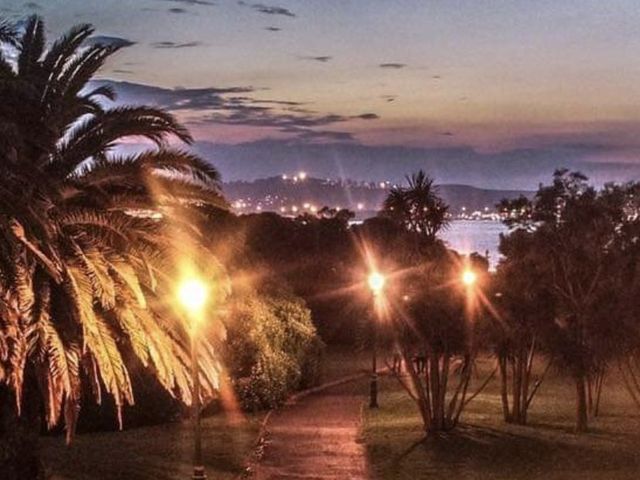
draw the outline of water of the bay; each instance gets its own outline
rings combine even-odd
[[[499,260],[498,246],[500,233],[504,233],[508,230],[501,222],[491,221],[457,220],[452,222],[447,230],[443,233],[442,238],[447,242],[448,246],[462,254],[468,254],[473,252],[477,252],[482,255],[488,253],[491,266],[494,269]]]

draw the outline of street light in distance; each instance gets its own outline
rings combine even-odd
[[[477,279],[477,275],[473,270],[467,269],[462,273],[462,281],[465,286],[470,287],[474,285],[476,283]]]
[[[378,322],[379,306],[377,301],[380,297],[385,286],[386,281],[386,277],[378,271],[372,271],[368,278],[368,284],[374,298],[374,315],[375,315],[373,327],[372,358],[372,374],[370,388],[370,408],[377,408],[378,404],[377,361],[377,348]]]
[[[375,271],[369,275],[368,280],[369,287],[371,290],[374,296],[379,296],[385,286],[386,280],[385,276],[379,272]]]

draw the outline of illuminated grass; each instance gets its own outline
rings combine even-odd
[[[425,442],[419,442],[422,436],[418,414],[413,403],[399,387],[394,378],[382,378],[380,410],[366,410],[363,429],[363,438],[367,446],[368,458],[375,480],[462,479],[496,479],[513,480],[546,479],[628,480],[637,479],[640,468],[640,415],[615,379],[608,379],[601,407],[601,416],[591,422],[592,433],[578,436],[573,433],[574,411],[574,391],[571,384],[558,377],[552,377],[542,386],[530,412],[530,426],[505,425],[502,420],[497,381],[493,382],[489,388],[469,405],[459,430]]]

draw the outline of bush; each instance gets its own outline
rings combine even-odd
[[[317,335],[309,310],[301,299],[292,296],[279,294],[266,296],[251,296],[237,301],[232,309],[231,320],[227,326],[227,341],[224,347],[225,362],[240,403],[246,410],[256,410],[264,408],[272,408],[282,403],[292,391],[315,384],[318,380],[320,357],[324,346]]]

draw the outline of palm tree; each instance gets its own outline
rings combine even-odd
[[[82,390],[90,390],[99,402],[103,391],[113,396],[120,417],[121,406],[134,403],[129,367],[140,364],[148,367],[167,390],[188,404],[190,400],[188,325],[164,299],[169,298],[173,279],[178,273],[177,259],[188,243],[191,258],[199,251],[193,219],[202,210],[227,207],[219,188],[219,173],[202,159],[168,145],[171,137],[188,144],[192,140],[187,130],[168,113],[149,107],[107,107],[116,94],[108,87],[90,88],[89,81],[117,48],[86,43],[94,30],[88,25],[76,26],[47,48],[42,19],[29,17],[20,36],[3,22],[0,27],[0,105],[0,395],[14,399],[16,412],[21,412],[24,387],[40,392],[49,427],[65,421],[68,438],[73,434]],[[133,155],[118,155],[117,146],[126,137],[143,138],[155,145]],[[213,390],[217,371],[212,347],[208,344],[204,367],[205,391]],[[209,260],[213,273],[220,273],[219,265]],[[14,61],[10,57],[11,48],[18,53]]]
[[[395,187],[391,189],[383,205],[382,215],[392,219],[409,231],[417,234],[429,243],[433,243],[440,232],[448,226],[449,221],[447,216],[448,206],[438,194],[437,189],[433,179],[426,175],[425,171],[421,170],[407,177],[408,187]]]

